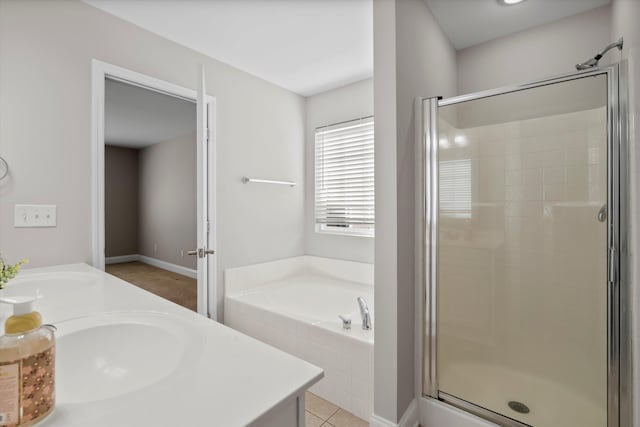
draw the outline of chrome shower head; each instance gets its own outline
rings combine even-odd
[[[621,37],[617,42],[609,44],[609,45],[594,57],[582,63],[576,64],[576,70],[583,70],[591,68],[598,66],[599,60],[610,50],[617,47],[621,51],[623,47],[623,38]]]
[[[582,63],[576,64],[576,66],[575,66],[577,70],[584,70],[595,67],[599,64],[598,63],[599,58],[595,59],[598,57],[595,57],[591,59]]]

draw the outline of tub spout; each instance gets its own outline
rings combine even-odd
[[[359,297],[358,296],[357,301],[359,305],[362,321],[362,329],[366,330],[370,330],[371,328],[371,318],[369,309],[367,304],[364,298],[363,297]]]

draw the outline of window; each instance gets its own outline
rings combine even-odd
[[[317,231],[321,232],[370,236],[374,236],[374,121],[372,116],[338,124],[317,128],[315,134],[315,218]]]
[[[440,205],[440,213],[445,217],[463,219],[470,219],[472,212],[471,164],[471,159],[442,161],[439,163],[440,197],[439,201]]]

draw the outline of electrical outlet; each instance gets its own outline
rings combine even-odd
[[[154,243],[154,253],[157,253],[157,243]]]
[[[181,253],[181,258],[184,258],[184,254],[185,256],[184,251],[182,248]]]
[[[14,227],[26,228],[55,227],[57,226],[57,205],[15,205],[14,216]]]

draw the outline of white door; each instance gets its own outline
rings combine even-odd
[[[197,258],[197,309],[198,313],[215,319],[215,310],[210,310],[209,297],[209,289],[214,289],[215,279],[215,272],[213,259],[215,255],[211,226],[211,220],[214,213],[212,209],[212,195],[211,190],[216,190],[210,186],[213,182],[213,167],[212,124],[213,102],[206,94],[204,66],[199,71],[197,101],[197,223],[197,250],[192,252]]]

